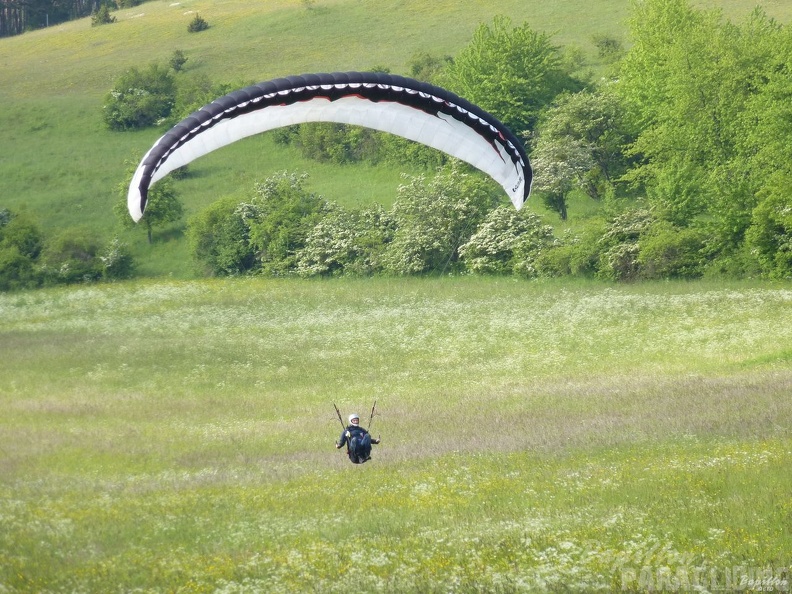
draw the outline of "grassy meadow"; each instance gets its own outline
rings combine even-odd
[[[792,561],[792,292],[787,285],[670,283],[619,286],[474,278],[437,279],[141,281],[0,295],[0,592],[348,592],[417,592],[630,591],[766,587],[780,592]],[[370,463],[354,467],[332,446],[341,429],[330,402],[367,420],[374,399],[378,410],[371,430],[383,438]]]

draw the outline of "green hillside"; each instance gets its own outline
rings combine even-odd
[[[422,51],[436,56],[453,55],[468,42],[477,25],[503,13],[517,23],[528,21],[535,29],[552,33],[557,44],[581,49],[593,68],[597,68],[592,36],[608,35],[624,40],[624,19],[628,13],[629,0],[605,0],[549,2],[516,0],[439,0],[429,3],[419,0],[298,0],[265,2],[190,0],[179,2],[155,1],[115,13],[117,23],[93,28],[89,18],[0,40],[0,99],[5,107],[0,115],[0,206],[13,209],[28,208],[45,228],[86,225],[110,235],[117,231],[111,205],[117,200],[116,187],[124,177],[125,160],[141,155],[163,131],[152,129],[129,134],[106,131],[101,120],[102,100],[119,74],[131,67],[166,61],[177,48],[188,57],[187,72],[207,75],[214,81],[248,83],[300,72],[364,69],[380,66],[404,74],[412,57]],[[189,214],[224,195],[247,192],[253,182],[276,170],[289,169],[309,172],[315,190],[341,203],[391,202],[402,171],[391,166],[320,167],[265,137],[252,139],[204,158],[194,169],[194,176],[179,187]],[[149,248],[142,244],[142,234],[126,234],[144,260],[160,261],[166,251],[176,264],[167,271],[185,274],[183,241]],[[754,0],[701,1],[702,7],[720,6],[728,18],[742,18],[754,7]],[[768,0],[765,11],[784,22],[791,17],[792,6]],[[207,31],[190,35],[186,25],[198,13],[211,24]]]

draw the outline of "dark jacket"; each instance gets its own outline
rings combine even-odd
[[[337,447],[342,447],[354,438],[357,438],[359,442],[364,436],[368,434],[367,430],[359,426],[349,425],[342,433],[337,443]],[[372,439],[372,443],[378,443],[378,440]]]

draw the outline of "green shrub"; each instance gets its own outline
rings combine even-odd
[[[241,274],[255,269],[257,262],[249,238],[249,224],[240,205],[240,200],[235,198],[226,198],[211,205],[192,218],[188,225],[188,237],[193,258],[210,274],[222,276]]]
[[[604,62],[610,64],[618,61],[624,56],[625,52],[622,42],[615,37],[605,34],[597,34],[592,37],[594,45],[597,49],[599,58]]]
[[[496,207],[502,197],[499,190],[479,176],[467,175],[456,163],[440,171],[432,180],[427,181],[424,176],[415,176],[398,188],[398,196],[391,210],[391,215],[396,226],[393,237],[383,256],[383,263],[386,271],[398,275],[453,272],[464,268],[459,261],[459,248],[468,242],[478,226],[489,212]]]
[[[40,276],[37,266],[37,259],[42,249],[43,237],[37,225],[26,214],[15,214],[3,208],[0,212],[0,291],[15,290],[37,286],[40,282]]]
[[[703,231],[697,228],[679,228],[666,221],[657,221],[641,236],[638,242],[639,251],[638,256],[638,263],[641,269],[640,276],[645,279],[690,279],[702,276],[704,260],[703,256],[704,242],[704,236]]]
[[[17,246],[8,246],[6,247],[0,247],[0,291],[8,291],[34,287],[38,284],[39,278],[35,270],[35,263],[34,259],[27,255],[21,253]]]
[[[193,257],[212,274],[229,275],[258,271],[273,275],[291,274],[297,268],[298,254],[305,246],[308,235],[328,209],[322,198],[308,192],[304,186],[305,176],[284,172],[273,176],[256,186],[255,194],[249,201],[231,198],[215,203],[200,213],[190,221],[188,232]]]
[[[469,270],[476,273],[507,274],[514,273],[529,277],[537,276],[536,261],[543,250],[554,243],[552,226],[544,225],[538,216],[527,209],[517,211],[511,205],[498,207],[489,213],[468,242],[461,246],[459,250],[460,256]]]
[[[792,200],[786,192],[776,192],[763,200],[753,211],[751,225],[746,234],[746,245],[754,257],[763,276],[776,279],[792,278]]]
[[[43,236],[37,224],[26,214],[16,214],[3,208],[0,212],[0,248],[7,248],[14,247],[23,255],[32,258],[37,258],[42,248]]]
[[[170,114],[175,102],[176,92],[175,80],[169,70],[153,62],[144,71],[133,67],[119,78],[106,98],[103,106],[105,123],[109,129],[119,131],[139,129],[157,124]]]
[[[297,254],[305,245],[309,233],[327,211],[327,205],[323,198],[306,190],[305,185],[307,174],[300,175],[287,172],[281,172],[256,185],[255,195],[251,201],[240,205],[250,225],[250,243],[255,251],[263,272],[272,275],[280,275],[293,272],[297,264]]]
[[[46,281],[56,283],[64,283],[87,282],[97,280],[102,277],[102,265],[99,256],[101,248],[100,243],[97,239],[88,229],[78,228],[66,228],[47,240],[41,255],[42,268]]]
[[[648,210],[639,208],[626,211],[614,217],[608,224],[605,232],[599,240],[599,249],[597,269],[597,277],[609,280],[636,280],[639,275],[640,265],[638,260],[639,248],[638,242],[641,236],[652,224],[653,218]]]
[[[135,264],[127,244],[123,243],[119,238],[115,237],[110,241],[98,255],[100,266],[102,279],[109,280],[130,278],[134,275]]]
[[[91,22],[92,26],[97,26],[116,22],[116,18],[110,14],[110,10],[108,5],[102,3],[92,14],[91,18]]]
[[[178,49],[174,51],[169,60],[169,67],[176,72],[180,72],[183,68],[188,59],[182,50]]]
[[[208,22],[202,18],[199,14],[196,14],[192,21],[188,24],[188,32],[193,33],[203,31],[209,28]]]
[[[297,272],[302,276],[328,276],[344,274],[369,275],[381,270],[381,256],[393,233],[393,225],[390,217],[381,206],[376,205],[362,211],[350,211],[334,204],[308,234],[304,246],[297,255]]]

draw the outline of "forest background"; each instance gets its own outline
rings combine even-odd
[[[689,2],[685,0],[601,1],[590,6],[585,19],[573,18],[574,6],[529,11],[521,3],[492,3],[486,10],[461,3],[434,3],[431,8],[387,4],[375,19],[371,3],[301,1],[252,8],[243,4],[145,2],[138,6],[92,5],[93,16],[1,40],[4,148],[0,171],[0,289],[12,289],[133,276],[290,275],[497,273],[527,276],[578,276],[620,280],[715,277],[788,278],[792,272],[792,210],[789,197],[791,101],[789,9],[775,2],[751,11],[747,2]],[[158,185],[143,224],[135,228],[124,211],[123,196],[132,168],[151,143],[176,121],[225,92],[270,77],[308,70],[386,70],[442,85],[490,111],[524,139],[536,174],[530,207],[515,213],[491,181],[441,154],[385,135],[335,125],[304,125],[249,140],[201,160]],[[393,41],[372,52],[365,39],[372,34]],[[41,22],[40,6],[25,18],[28,29]],[[325,50],[338,41],[346,50],[342,59]]]

